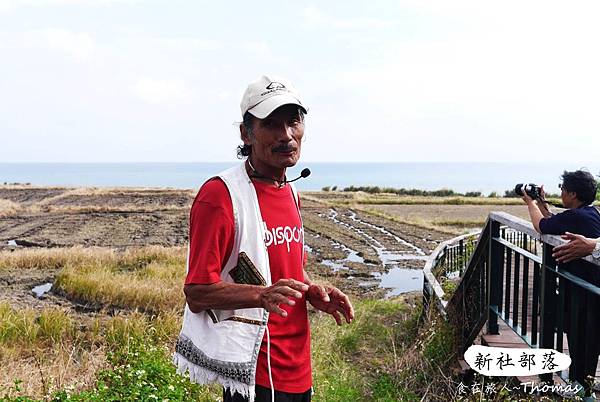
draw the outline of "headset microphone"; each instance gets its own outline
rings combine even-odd
[[[310,169],[306,168],[304,168],[301,172],[299,177],[296,178],[292,180],[287,180],[284,182],[290,183],[299,180],[300,178],[304,178],[308,177],[311,173]]]

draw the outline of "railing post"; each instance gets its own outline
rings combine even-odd
[[[597,345],[598,340],[594,336],[596,331],[594,331],[594,325],[597,325],[598,321],[594,318],[595,312],[593,307],[598,305],[598,296],[594,295],[590,292],[586,291],[584,300],[585,306],[584,310],[586,323],[584,331],[585,356],[584,371],[585,374],[593,377],[595,376],[596,369],[598,362],[598,353],[594,353],[594,349]]]
[[[501,270],[503,263],[502,245],[493,239],[500,237],[500,223],[495,221],[491,221],[489,236],[488,265],[489,272],[488,291],[489,298],[488,307],[488,334],[499,334],[498,319],[497,314],[492,309],[494,306],[497,312],[499,304],[500,306],[502,295],[502,274]]]
[[[541,298],[540,303],[541,316],[540,329],[540,348],[554,349],[557,303],[556,290],[556,276],[549,271],[555,270],[556,264],[552,256],[552,246],[543,242],[543,249],[540,288],[540,294]],[[548,382],[552,382],[552,373],[539,375],[542,380]]]
[[[423,305],[420,317],[419,318],[419,323],[423,323],[428,316],[430,305],[433,297],[432,296],[433,291],[431,286],[428,281],[427,276],[424,276],[423,289]]]
[[[569,317],[570,325],[566,327],[569,350],[569,354],[572,360],[569,370],[569,379],[577,381],[586,387],[586,396],[591,392],[588,376],[595,377],[598,356],[596,350],[598,341],[595,328],[598,324],[595,318],[597,307],[597,296],[587,289],[569,281],[566,285],[569,308]],[[597,267],[589,267],[584,260],[577,260],[570,263],[568,267],[568,272],[572,273],[584,280],[589,279],[593,280],[592,275],[585,275]]]

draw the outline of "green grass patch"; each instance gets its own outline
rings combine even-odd
[[[441,285],[442,289],[444,292],[444,298],[445,300],[449,300],[456,290],[458,286],[458,282],[449,280],[448,281],[447,279],[442,281]]]
[[[393,300],[359,300],[355,301],[356,318],[352,324],[338,327],[332,319],[323,315],[314,316],[312,320],[312,337],[315,401],[346,401],[350,400],[373,401],[390,401],[401,400],[413,394],[411,390],[404,389],[401,383],[395,380],[395,372],[398,366],[399,355],[403,349],[414,343],[416,320],[418,309],[412,310],[402,298]]]
[[[58,390],[49,385],[44,397],[31,398],[31,394],[19,391],[19,385],[0,390],[0,400],[12,402],[33,400],[76,401],[147,401],[158,400],[183,401],[192,400],[207,401],[220,399],[222,389],[218,386],[203,387],[190,383],[187,378],[177,375],[171,360],[172,347],[181,324],[181,316],[174,312],[151,316],[138,312],[102,318],[90,318],[85,322],[78,322],[65,312],[43,311],[36,315],[33,311],[19,312],[2,305],[0,320],[3,329],[22,321],[30,334],[23,349],[31,351],[31,347],[60,349],[68,353],[72,350],[101,350],[106,356],[104,367],[95,374],[93,381],[84,387],[61,385]],[[436,377],[438,368],[446,364],[452,353],[451,333],[437,329],[424,329],[417,325],[421,307],[401,298],[390,300],[355,300],[356,318],[352,324],[338,327],[333,319],[325,314],[311,314],[315,401],[388,401],[421,399],[426,384]],[[12,332],[4,331],[3,345],[15,347],[24,341]],[[54,317],[60,325],[52,322]]]
[[[108,353],[107,357],[110,367],[99,372],[97,382],[92,390],[85,391],[78,393],[70,393],[65,390],[60,391],[53,395],[53,401],[167,401],[216,401],[220,394],[214,388],[204,387],[191,383],[188,379],[177,374],[174,366],[171,362],[168,349],[154,344],[149,345],[144,338],[131,338],[127,346]]]
[[[373,391],[372,400],[379,402],[413,401],[418,401],[422,398],[413,391],[405,389],[399,384],[397,379],[386,373],[382,373],[375,381],[372,387]]]
[[[172,347],[181,325],[180,314],[166,313],[153,317],[137,312],[110,317],[90,318],[84,322],[76,322],[75,318],[63,311],[46,309],[36,314],[34,310],[18,311],[5,304],[0,304],[0,325],[2,337],[0,341],[0,359],[8,358],[8,353],[12,353],[13,358],[29,359],[32,354],[44,364],[51,360],[46,355],[65,353],[63,361],[74,357],[79,358],[87,352],[105,353],[106,364],[96,375],[92,384],[83,388],[64,384],[55,391],[46,369],[43,397],[33,397],[23,390],[26,378],[15,378],[12,386],[0,388],[0,400],[13,402],[46,400],[59,401],[162,401],[166,399],[173,401],[212,401],[220,399],[221,387],[202,387],[177,374],[175,367],[171,361]]]
[[[129,337],[128,341],[120,345],[107,353],[108,367],[98,372],[96,382],[91,389],[75,391],[67,387],[49,394],[44,398],[38,400],[65,401],[92,401],[96,402],[115,401],[213,401],[218,400],[221,394],[221,387],[203,387],[192,383],[185,377],[179,375],[171,361],[169,347],[158,345],[153,337],[140,336],[142,337]],[[14,386],[4,391],[0,390],[0,401],[12,402],[31,401],[38,401],[20,393],[22,381],[16,380]]]
[[[432,366],[442,367],[445,366],[454,355],[454,349],[455,345],[453,341],[455,338],[454,329],[445,321],[441,320],[437,326],[433,326],[429,336],[424,344],[423,355]]]

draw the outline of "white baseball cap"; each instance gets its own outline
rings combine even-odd
[[[301,102],[299,93],[290,81],[280,77],[270,75],[260,77],[259,79],[249,84],[242,98],[240,105],[242,116],[247,112],[260,119],[264,119],[279,107],[288,104],[294,104],[300,106],[306,114],[308,109]]]

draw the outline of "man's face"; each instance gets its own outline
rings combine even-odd
[[[244,143],[252,146],[251,160],[258,170],[265,173],[269,170],[278,170],[293,166],[298,162],[300,155],[301,147],[301,143],[304,133],[304,121],[297,105],[285,105],[278,108],[264,119],[253,118],[253,131],[249,134],[242,125],[241,137]]]
[[[575,208],[577,205],[577,199],[576,194],[577,193],[568,191],[565,187],[563,183],[561,186],[561,198],[563,206],[567,209]]]

